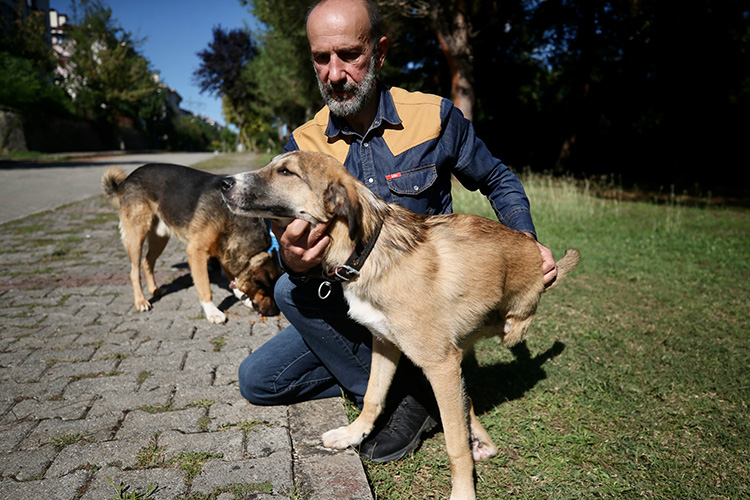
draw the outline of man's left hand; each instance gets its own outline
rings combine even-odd
[[[525,234],[534,239],[540,251],[542,258],[542,267],[544,275],[543,281],[545,287],[546,287],[553,283],[557,276],[557,266],[552,251],[537,241],[533,234],[528,232],[523,234]]]

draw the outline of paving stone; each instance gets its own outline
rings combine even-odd
[[[186,434],[176,431],[166,431],[158,435],[158,445],[164,447],[167,458],[175,457],[181,453],[202,453],[221,454],[223,460],[235,461],[244,458],[244,430],[231,430],[212,432],[204,432],[193,434]]]
[[[255,406],[240,398],[235,401],[216,403],[209,408],[208,416],[211,420],[209,427],[210,430],[215,430],[228,425],[235,425],[242,422],[257,421],[274,426],[288,426],[288,409],[284,406]]]
[[[174,394],[173,403],[176,408],[182,408],[197,404],[201,402],[209,407],[217,402],[230,401],[241,399],[239,389],[235,387],[218,387],[198,385],[199,386],[178,386]]]
[[[66,362],[56,363],[42,375],[41,381],[47,383],[58,378],[66,378],[70,379],[98,374],[106,374],[114,371],[117,365],[117,360],[105,360],[101,361],[91,361],[76,363]],[[47,359],[54,360],[55,356],[54,352],[49,352]]]
[[[172,500],[178,497],[184,497],[187,493],[187,487],[184,473],[176,469],[164,468],[141,470],[131,470],[125,471],[117,467],[104,467],[95,473],[85,493],[80,500],[103,500],[115,498],[119,488],[124,488],[122,494],[140,494],[139,498],[147,498],[151,500]],[[150,496],[146,497],[150,485],[155,485],[156,489]]]
[[[54,418],[59,418],[65,420],[74,420],[82,418],[93,401],[93,398],[86,398],[79,400],[42,400],[30,399],[21,401],[14,406],[10,413],[5,415],[0,421],[4,425],[18,420],[34,419],[39,420]]]
[[[203,472],[194,479],[192,491],[199,493],[208,494],[216,489],[235,484],[256,484],[269,483],[272,487],[272,493],[290,495],[294,487],[290,457],[282,452],[276,452],[266,458],[258,459],[248,459],[240,461],[224,461],[217,459],[208,460],[203,468]]]
[[[252,458],[265,458],[278,451],[287,449],[291,454],[293,449],[288,429],[283,427],[274,427],[263,424],[252,426],[246,433],[246,445],[245,452],[247,457]]]
[[[138,388],[137,378],[126,374],[122,374],[119,370],[115,369],[115,371],[118,375],[86,377],[69,383],[65,388],[64,394],[66,398],[75,398],[85,396],[92,396],[110,393],[117,393],[121,394],[134,393]]]
[[[117,413],[113,412],[99,417],[88,416],[84,419],[66,421],[61,419],[52,419],[42,420],[20,444],[19,449],[25,450],[34,449],[44,445],[51,445],[54,439],[66,436],[79,435],[87,441],[105,441],[111,439],[113,434],[123,416],[121,412]]]
[[[82,442],[67,446],[60,451],[47,471],[46,477],[59,477],[86,466],[104,467],[115,463],[124,468],[134,468],[138,466],[137,454],[152,443],[151,437],[143,436],[129,440],[115,440],[97,443],[90,443]]]
[[[4,424],[0,425],[0,453],[11,453],[36,426],[39,423],[35,421],[14,421],[10,420]]]
[[[62,477],[48,478],[40,480],[18,482],[11,479],[7,479],[0,482],[0,498],[10,500],[14,499],[35,500],[69,500],[77,498],[78,494],[85,486],[88,482],[91,476],[91,471],[80,470]],[[97,500],[102,500],[109,497],[101,497]]]
[[[198,422],[200,418],[204,416],[205,412],[204,408],[188,408],[183,410],[167,411],[152,414],[141,410],[131,411],[126,417],[121,427],[116,435],[117,439],[129,439],[136,436],[152,436],[157,433],[169,430],[177,430],[184,433],[201,432]]]
[[[132,393],[126,392],[112,391],[101,393],[92,405],[87,415],[87,418],[94,418],[107,415],[118,415],[127,410],[136,409],[147,407],[158,407],[167,405],[172,395],[172,387],[163,387],[151,390],[141,390]]]
[[[50,446],[46,447],[29,450],[18,451],[12,454],[0,454],[0,476],[5,478],[12,477],[19,481],[27,481],[33,479],[41,479],[45,471],[57,454],[57,450]]]

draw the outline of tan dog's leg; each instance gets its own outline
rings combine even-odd
[[[354,422],[347,426],[331,430],[323,434],[322,438],[324,447],[336,449],[342,449],[360,444],[365,437],[371,432],[378,417],[385,407],[386,397],[402,353],[392,344],[373,337],[373,346],[371,370],[364,399],[363,410]]]
[[[141,224],[133,224],[131,220],[121,215],[121,229],[124,245],[128,254],[131,265],[130,278],[133,291],[135,308],[142,312],[150,310],[152,306],[143,293],[140,274],[140,266],[143,243],[146,237],[148,226]]]
[[[432,386],[438,405],[445,437],[447,453],[450,460],[453,486],[450,500],[471,500],[476,499],[474,485],[474,463],[469,443],[469,434],[467,413],[461,368],[462,352],[457,348],[440,362],[427,364],[423,368],[425,374]]]
[[[188,263],[196,290],[202,307],[207,320],[212,323],[217,324],[222,324],[226,322],[226,315],[213,304],[207,265],[208,266],[209,253],[200,240],[190,241],[187,248]]]
[[[148,250],[146,256],[142,262],[142,266],[148,290],[151,295],[155,297],[161,295],[161,293],[155,279],[154,272],[155,262],[162,253],[169,240],[169,235],[163,235],[158,233],[156,229],[152,229],[148,235]]]
[[[471,398],[467,398],[469,410],[471,437],[471,448],[474,461],[488,459],[496,455],[498,450],[488,434],[479,421],[474,411]]]

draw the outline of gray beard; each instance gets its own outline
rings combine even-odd
[[[316,77],[320,93],[325,103],[334,115],[343,118],[347,118],[357,115],[365,109],[374,95],[373,91],[376,86],[377,76],[375,57],[370,59],[370,66],[365,76],[361,82],[357,83],[347,83],[335,86],[321,82],[316,73]],[[334,88],[348,92],[354,92],[353,98],[344,101],[336,99],[333,95]]]

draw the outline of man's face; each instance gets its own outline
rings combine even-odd
[[[322,97],[335,115],[346,117],[355,115],[363,110],[374,93],[376,71],[382,64],[384,54],[376,53],[369,37],[369,21],[366,10],[359,2],[329,2],[317,6],[308,19],[307,30],[315,70]]]

